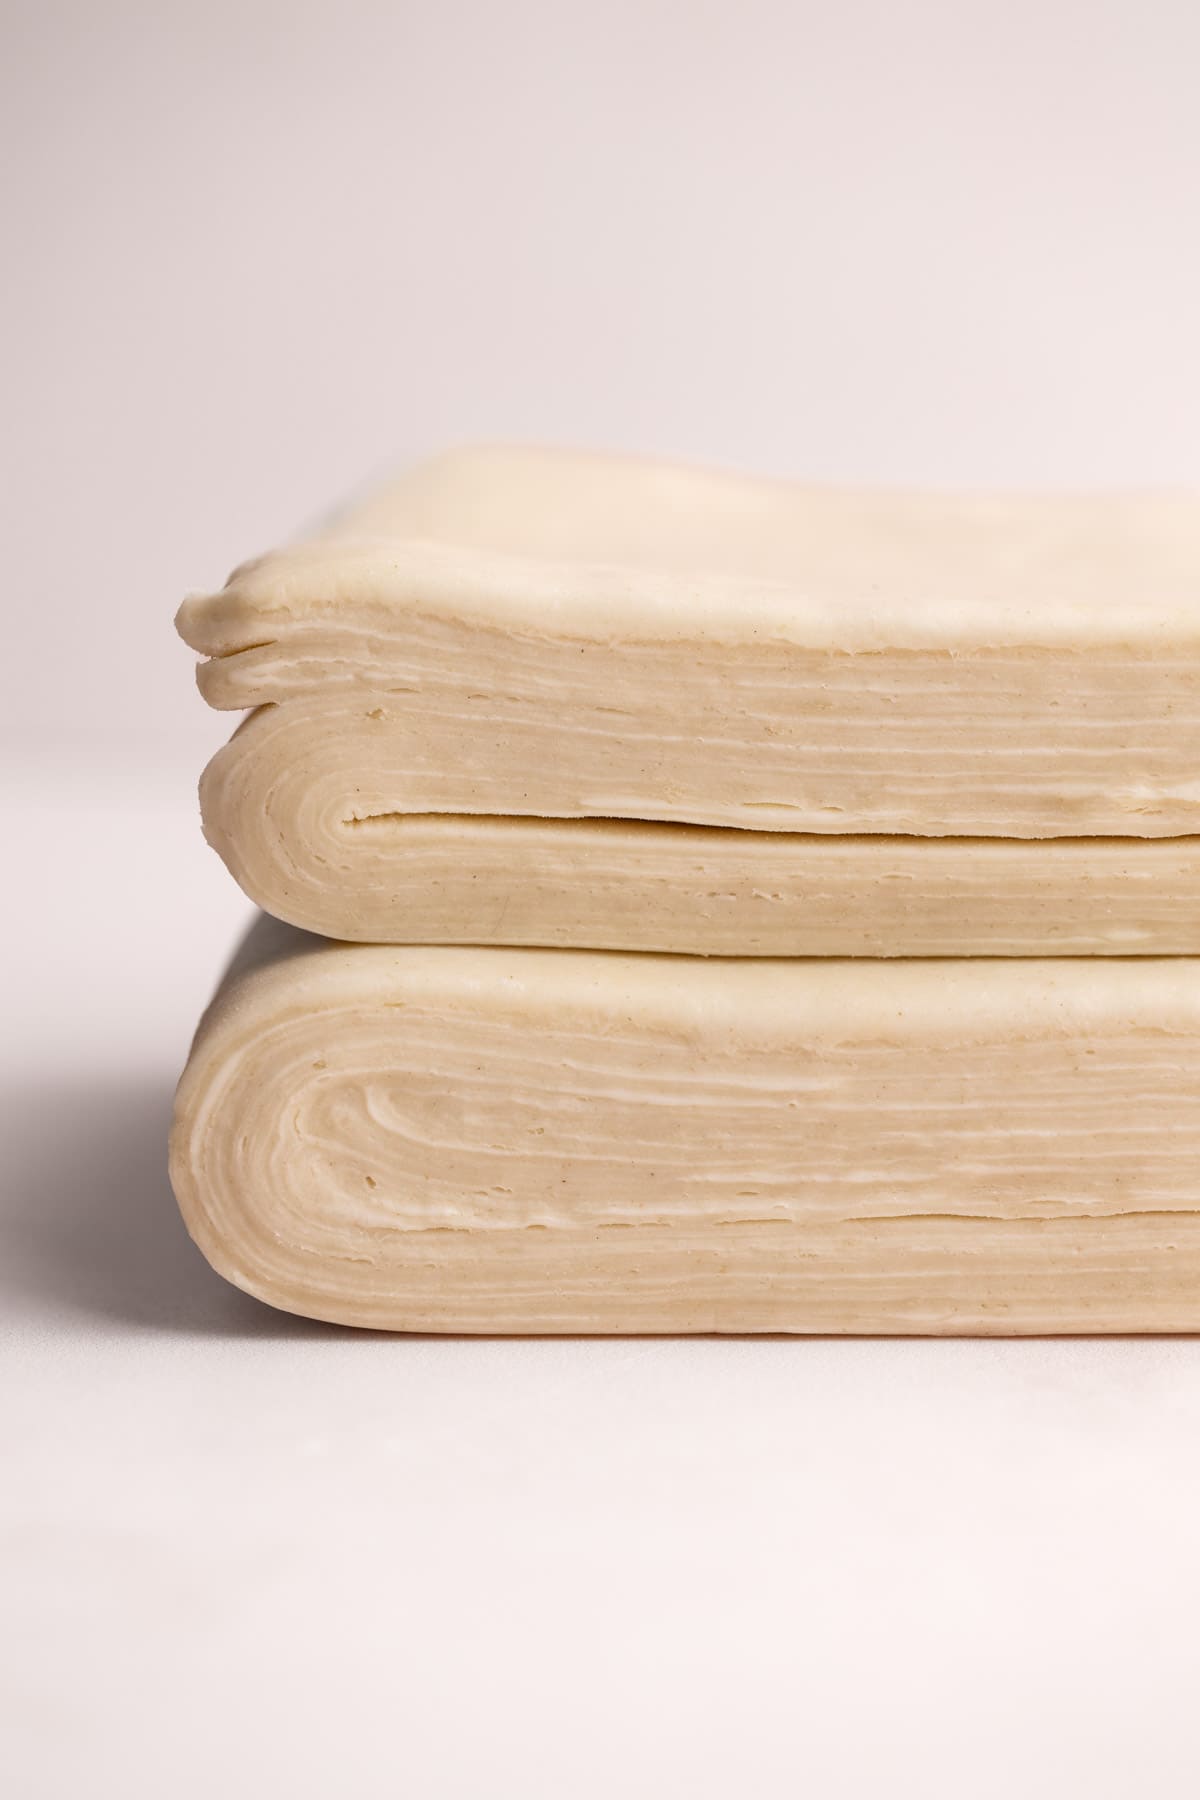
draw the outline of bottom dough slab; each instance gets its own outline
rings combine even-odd
[[[290,1312],[366,1327],[465,1333],[1013,1333],[1194,1330],[1200,1323],[1200,963],[1189,959],[748,962],[539,950],[404,949],[327,943],[260,921],[202,1023],[178,1092],[170,1175],[190,1230],[213,1265],[237,1285]]]

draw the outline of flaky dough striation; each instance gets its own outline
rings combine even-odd
[[[1173,951],[1197,949],[1197,922],[1188,900],[1200,830],[1200,501],[1183,495],[988,497],[842,492],[564,452],[460,451],[417,469],[308,539],[242,567],[219,594],[184,604],[179,630],[205,657],[200,684],[214,706],[255,709],[207,771],[201,797],[206,832],[253,899],[289,921],[348,938],[522,942],[765,954]],[[1044,857],[1027,846],[1072,838]]]
[[[539,951],[330,945],[264,920],[202,1022],[177,1098],[171,1174],[188,1227],[214,1266],[239,1286],[286,1310],[347,1324],[435,1332],[776,1332],[1013,1333],[1195,1330],[1200,1321],[1200,970],[1195,960],[737,961]]]

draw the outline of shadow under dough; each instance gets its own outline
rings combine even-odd
[[[0,1141],[4,1151],[0,1193],[0,1314],[72,1315],[158,1332],[260,1339],[378,1338],[381,1334],[330,1325],[280,1312],[237,1290],[212,1270],[186,1233],[166,1175],[166,1145],[174,1092],[170,1082],[112,1076],[91,1080],[78,1077],[11,1084],[0,1096]],[[976,1352],[1009,1356],[1042,1340],[991,1338],[976,1344]],[[955,1340],[912,1338],[898,1341],[946,1354]],[[801,1346],[814,1340],[771,1333],[753,1339]],[[505,1338],[508,1344],[533,1348],[545,1340],[535,1335]]]
[[[166,1174],[166,1144],[174,1089],[164,1081],[71,1078],[9,1086],[0,1105],[4,1151],[3,1191],[0,1195],[0,1295],[52,1312],[64,1310],[159,1331],[270,1338],[348,1335],[344,1330],[278,1312],[234,1288],[212,1270],[186,1234]]]

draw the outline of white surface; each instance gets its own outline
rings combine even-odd
[[[11,0],[0,11],[4,535],[3,722],[14,731],[4,803],[22,850],[4,887],[3,1184],[0,1193],[0,1765],[19,1800],[364,1796],[940,1796],[1192,1800],[1200,1784],[1194,1645],[1200,1590],[1200,1343],[446,1343],[353,1337],[271,1316],[212,1277],[181,1235],[162,1170],[169,1092],[191,1025],[245,908],[197,834],[193,776],[226,727],[203,713],[168,625],[172,605],[393,457],[480,434],[607,443],[845,481],[1200,482],[1199,10],[1188,0],[679,5],[663,0],[417,4]]]
[[[193,1014],[245,907],[197,835],[188,779],[119,765],[58,770],[6,806],[38,877],[33,921],[12,920],[0,1241],[3,1481],[0,1485],[0,1721],[20,1796],[361,1796],[862,1795],[1193,1797],[1200,1781],[1193,1640],[1200,1595],[1200,1342],[468,1342],[358,1336],[274,1315],[213,1276],[184,1237],[163,1172],[169,1093]]]

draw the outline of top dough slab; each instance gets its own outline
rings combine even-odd
[[[444,764],[448,734],[485,763],[504,791],[398,795],[391,810],[669,819],[771,830],[1032,836],[1187,834],[1200,822],[1200,497],[1168,494],[996,497],[841,491],[567,452],[488,449],[452,453],[415,470],[302,541],[242,566],[218,595],[186,601],[177,620],[184,638],[207,657],[200,683],[211,704],[235,709],[314,698],[363,711],[364,696],[394,698],[410,736],[425,717]],[[573,734],[588,739],[583,759],[554,753]],[[545,755],[564,764],[558,783],[533,766]],[[529,768],[504,769],[505,743]]]

